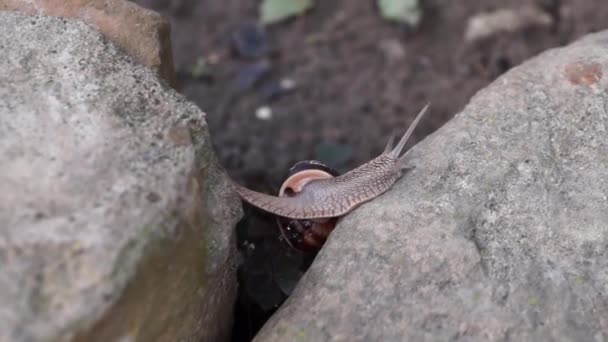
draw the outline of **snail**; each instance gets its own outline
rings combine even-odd
[[[234,189],[243,200],[257,208],[276,215],[284,238],[296,249],[317,249],[321,246],[335,225],[338,219],[364,203],[386,192],[403,174],[408,168],[406,161],[407,154],[400,155],[406,143],[429,106],[428,103],[419,113],[395,147],[392,147],[394,138],[389,139],[385,149],[379,156],[360,166],[346,173],[341,175],[320,163],[313,161],[300,162],[294,166],[279,192],[279,196],[274,196],[254,191],[233,182]]]

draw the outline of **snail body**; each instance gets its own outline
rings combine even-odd
[[[281,217],[296,220],[308,220],[314,223],[329,222],[348,213],[360,205],[386,192],[400,178],[407,167],[405,155],[401,156],[401,152],[413,131],[428,108],[428,103],[420,112],[394,148],[390,139],[383,153],[366,163],[342,175],[335,176],[321,168],[309,168],[290,175],[282,187],[279,196],[268,195],[251,190],[234,183],[234,188],[241,198],[253,206]],[[299,226],[293,226],[301,231],[307,230]],[[289,188],[289,193],[284,192]]]

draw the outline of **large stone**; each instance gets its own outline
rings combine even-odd
[[[80,19],[94,27],[132,56],[138,62],[153,69],[170,84],[174,84],[175,80],[170,35],[170,27],[168,21],[155,12],[141,7],[136,4],[126,0],[0,0],[0,10],[17,11],[33,15],[46,15]]]
[[[11,12],[0,12],[0,207],[0,341],[221,341],[229,334],[236,283],[235,270],[234,227],[240,215],[240,207],[215,159],[209,139],[204,114],[194,105],[159,81],[152,71],[138,64],[93,29],[80,21],[41,16],[33,17]]]
[[[424,340],[507,341],[608,341],[608,112],[608,30],[585,38],[568,47],[551,50],[512,70],[478,93],[461,113],[410,151],[409,157],[415,169],[404,176],[388,193],[361,207],[343,219],[293,294],[256,337],[255,341],[420,341]]]

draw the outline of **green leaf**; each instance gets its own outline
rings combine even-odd
[[[206,76],[210,74],[209,62],[208,64],[206,57],[199,57],[196,61],[195,65],[192,68],[191,73],[192,77],[196,78],[200,78]]]
[[[267,24],[275,23],[287,18],[304,13],[307,10],[313,6],[312,0],[262,0],[260,7],[261,19],[262,23]]]
[[[413,26],[417,26],[421,19],[422,15],[422,11],[420,5],[420,0],[376,0],[382,17],[388,20],[400,22],[409,24]]]

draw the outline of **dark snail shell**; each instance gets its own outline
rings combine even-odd
[[[303,251],[315,251],[320,249],[335,226],[337,222],[338,218],[332,218],[309,220],[305,219],[299,220],[281,217],[277,219],[282,238],[293,248]],[[297,195],[307,183],[313,180],[331,178],[338,176],[339,172],[317,161],[311,160],[307,160],[296,163],[289,171],[288,176],[281,186],[279,193],[279,197],[289,197]]]

